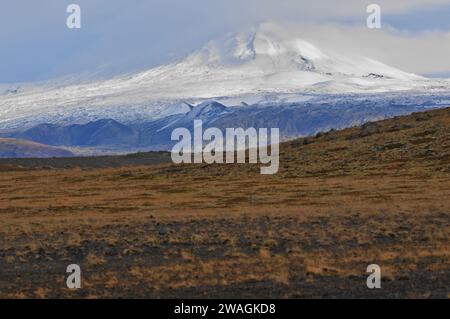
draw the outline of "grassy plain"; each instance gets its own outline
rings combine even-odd
[[[120,297],[151,298],[270,298],[359,297],[382,298],[449,298],[450,287],[450,108],[368,124],[364,126],[292,141],[281,145],[280,172],[272,176],[259,175],[259,165],[181,165],[163,164],[136,166],[124,161],[123,167],[78,167],[58,168],[9,163],[0,163],[0,298],[97,298]],[[65,287],[67,265],[75,263],[82,267],[82,289],[73,292]],[[382,268],[382,290],[369,290],[366,285],[366,266],[376,263]]]

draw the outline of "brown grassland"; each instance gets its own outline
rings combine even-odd
[[[341,131],[326,133],[281,144],[280,173],[270,176],[259,175],[259,165],[181,165],[163,164],[102,168],[77,167],[63,168],[48,167],[34,168],[3,163],[0,167],[0,298],[97,298],[120,297],[147,298],[344,298],[450,298],[450,108],[382,121]],[[82,290],[69,290],[65,285],[67,264],[80,264],[82,271]],[[371,290],[366,287],[366,267],[374,262],[382,268],[382,289]]]

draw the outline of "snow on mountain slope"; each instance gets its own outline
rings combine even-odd
[[[228,70],[232,69],[239,74],[244,72],[249,76],[272,75],[282,73],[295,73],[296,77],[308,78],[311,74],[298,71],[308,71],[323,75],[332,75],[337,76],[342,75],[362,77],[376,74],[395,79],[404,80],[418,80],[423,78],[404,72],[368,58],[353,56],[348,57],[326,54],[314,45],[292,35],[286,30],[273,24],[263,24],[255,31],[248,34],[244,33],[230,39],[223,44],[216,42],[212,42],[201,51],[190,56],[185,62],[195,66],[219,67],[219,73],[224,73],[221,67],[225,66]]]
[[[264,23],[254,30],[232,37],[225,41],[212,41],[202,49],[192,54],[182,61],[135,74],[117,77],[107,80],[64,86],[58,84],[23,88],[17,91],[0,94],[0,130],[24,128],[40,123],[71,124],[96,120],[104,118],[111,118],[125,123],[160,118],[173,114],[186,113],[190,111],[189,105],[182,102],[197,104],[207,99],[235,98],[241,102],[254,101],[255,96],[292,94],[351,93],[383,92],[405,90],[425,91],[438,86],[446,91],[449,86],[447,82],[436,83],[413,74],[409,74],[368,58],[351,56],[339,56],[330,52],[325,53],[311,43],[305,41],[274,24]]]

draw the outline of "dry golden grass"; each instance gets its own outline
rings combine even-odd
[[[91,298],[114,297],[294,297],[438,297],[447,298],[450,284],[450,110],[446,109],[379,122],[374,132],[363,128],[355,128],[286,143],[281,146],[281,165],[279,175],[261,176],[257,165],[165,165],[99,169],[17,170],[7,166],[0,175],[0,297],[22,298],[75,297]],[[83,289],[74,293],[64,287],[65,266],[76,262],[83,268]],[[374,262],[382,266],[383,290],[370,292],[365,285],[366,266]]]

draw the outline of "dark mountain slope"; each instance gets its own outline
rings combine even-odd
[[[42,124],[25,131],[12,135],[16,138],[25,139],[45,144],[57,146],[93,146],[112,145],[121,146],[136,145],[138,140],[138,133],[133,129],[116,121],[109,119],[105,119],[81,125],[77,124],[68,126],[61,126],[49,124]]]

